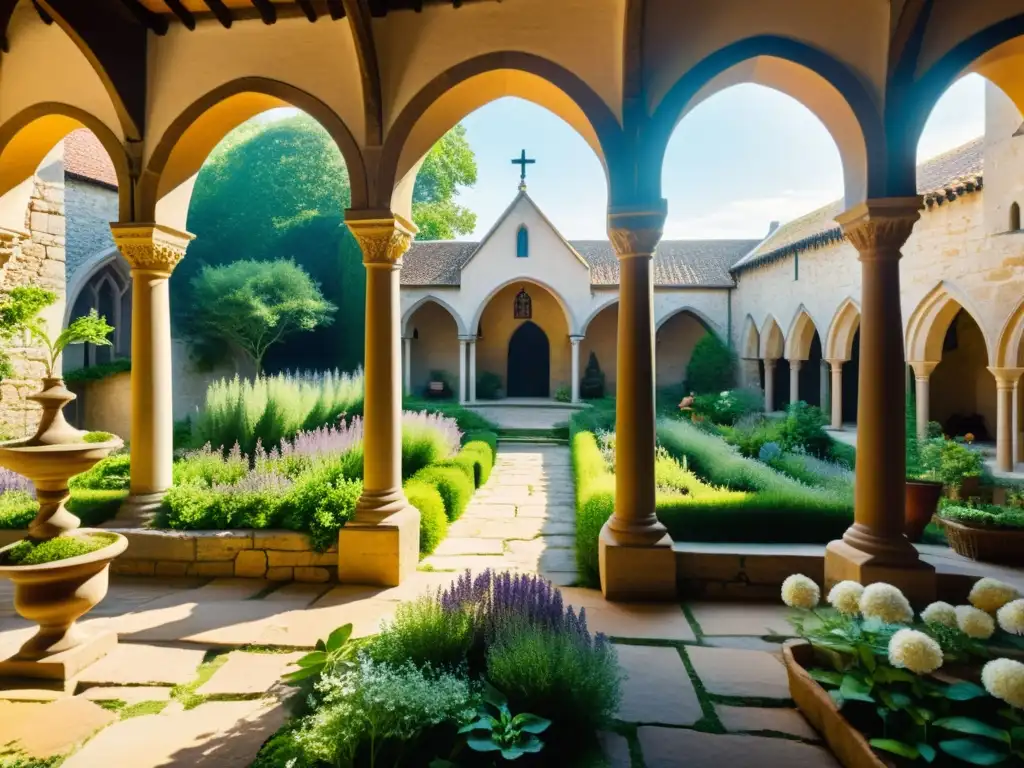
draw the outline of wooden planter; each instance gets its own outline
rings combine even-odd
[[[1015,566],[1024,566],[1024,530],[971,527],[958,522],[940,517],[939,521],[945,532],[949,545],[956,553],[973,560]]]
[[[905,520],[904,533],[911,542],[919,542],[925,529],[935,514],[943,491],[943,486],[940,482],[920,480],[907,480],[905,495]]]
[[[783,656],[788,676],[791,696],[804,716],[825,740],[839,762],[846,768],[892,768],[892,764],[882,759],[873,751],[865,737],[846,720],[829,695],[809,674],[806,668],[815,666],[814,650],[810,644],[800,643],[783,646]]]

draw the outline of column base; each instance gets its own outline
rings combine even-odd
[[[74,677],[87,667],[107,655],[118,644],[118,635],[110,631],[102,631],[91,634],[86,630],[82,630],[87,639],[70,649],[44,655],[38,658],[25,658],[19,653],[6,659],[0,660],[0,687],[6,687],[7,678],[60,681],[66,681]]]
[[[397,586],[416,570],[419,560],[419,542],[420,512],[406,503],[405,508],[391,514],[378,522],[351,521],[339,530],[338,549],[338,577],[340,582],[380,586]]]
[[[601,531],[599,541],[599,564],[602,594],[609,601],[664,601],[677,599],[676,571],[676,560],[671,540],[667,534],[653,544],[635,544],[619,543],[609,530],[607,522]]]
[[[127,528],[138,528],[145,527],[155,519],[161,510],[165,492],[146,494],[131,494],[122,503],[115,517],[108,527]]]
[[[897,563],[857,549],[845,541],[837,540],[827,544],[824,561],[824,591],[825,595],[838,581],[849,580],[865,585],[877,582],[884,582],[899,588],[913,605],[921,607],[935,600],[937,591],[937,579],[934,567],[918,558]]]

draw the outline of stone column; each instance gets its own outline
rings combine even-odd
[[[571,347],[571,403],[579,403],[580,399],[580,376],[579,359],[580,343],[584,337],[576,335],[569,336]]]
[[[796,359],[789,361],[790,371],[790,405],[795,404],[800,401],[799,390],[799,376],[803,360]]]
[[[823,359],[819,361],[819,407],[823,413],[828,412],[830,404],[829,367],[828,362]]]
[[[837,217],[843,231],[858,252],[862,270],[862,292],[855,493],[855,521],[841,539],[827,545],[825,560],[826,590],[839,581],[849,579],[865,584],[883,580],[901,588],[912,602],[921,603],[935,599],[936,582],[934,568],[920,560],[916,548],[903,536],[906,474],[905,453],[905,370],[900,295],[899,253],[918,219],[921,200],[916,197],[879,199],[861,203]]]
[[[842,415],[842,401],[843,395],[842,391],[843,387],[842,382],[842,367],[845,361],[840,359],[828,359],[828,363],[830,367],[831,375],[830,407],[831,411],[831,428],[837,430],[841,430],[843,425]]]
[[[771,413],[774,409],[774,373],[777,360],[770,358],[763,359],[764,369],[764,391],[765,403],[764,407],[765,413]]]
[[[914,372],[915,400],[916,435],[919,440],[927,438],[928,424],[930,417],[930,375],[938,364],[938,361],[910,361],[909,364]]]
[[[676,572],[670,537],[655,515],[655,377],[652,255],[661,236],[666,213],[664,200],[646,209],[609,210],[609,236],[620,265],[619,316],[617,333],[616,460],[616,485],[614,513],[602,529],[599,542],[599,560],[602,590],[606,598],[613,600],[674,598]]]
[[[399,278],[403,255],[408,249],[417,228],[411,223],[387,211],[348,211],[345,221],[362,249],[367,278],[365,335],[364,464],[364,487],[353,517],[339,532],[338,576],[341,581],[394,587],[417,568],[419,554],[419,512],[408,504],[401,485],[401,406]]]
[[[1002,368],[988,367],[996,380],[997,392],[997,468],[1004,472],[1011,472],[1014,468],[1013,436],[1016,426],[1013,420],[1014,404],[1014,392],[1024,368]]]
[[[476,357],[477,343],[475,336],[469,343],[469,393],[468,397],[470,403],[475,403],[477,400],[476,388],[477,384],[477,369],[476,367],[477,361]]]
[[[465,404],[468,390],[467,383],[467,339],[459,337],[459,372],[458,395],[458,400],[460,404]]]
[[[114,242],[130,267],[132,279],[131,390],[131,450],[130,493],[117,514],[119,525],[130,527],[139,526],[152,519],[159,509],[164,495],[172,484],[173,444],[173,422],[171,338],[169,279],[175,267],[184,256],[193,235],[152,223],[111,223]]]
[[[412,338],[408,337],[403,337],[402,341],[403,345],[403,393],[407,396],[412,394],[411,377],[411,356]]]
[[[1012,420],[1012,430],[1013,436],[1012,441],[1013,459],[1015,465],[1022,461],[1021,452],[1021,447],[1020,400],[1020,382],[1019,380],[1014,384],[1013,395]]]

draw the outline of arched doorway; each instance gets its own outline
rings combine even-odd
[[[509,397],[548,397],[550,393],[550,351],[548,337],[541,328],[531,321],[526,321],[519,326],[510,338],[508,348],[507,380]]]

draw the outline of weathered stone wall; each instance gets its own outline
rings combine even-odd
[[[69,282],[75,274],[90,258],[114,246],[109,223],[118,219],[118,191],[105,186],[68,176],[65,181],[65,209],[67,220],[67,275]]]

